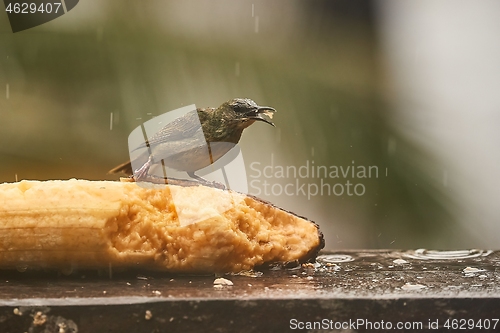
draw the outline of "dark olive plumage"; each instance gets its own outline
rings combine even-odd
[[[193,173],[213,163],[223,156],[240,141],[242,131],[256,121],[262,121],[274,126],[270,119],[275,111],[273,107],[259,106],[252,100],[238,98],[226,102],[217,108],[200,108],[176,119],[169,123],[156,133],[137,149],[149,147],[149,151],[144,152],[133,163],[129,161],[114,168],[108,173],[124,173],[140,180],[146,177],[150,168],[155,164],[163,163],[168,167],[181,171],[186,171],[191,178],[202,179]],[[133,171],[132,164],[140,167]]]

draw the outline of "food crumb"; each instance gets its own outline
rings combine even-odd
[[[23,313],[17,308],[16,307],[13,311],[14,314],[20,316],[22,316]]]
[[[58,332],[61,333],[66,333],[66,327],[67,327],[65,323],[60,323],[58,324],[59,330]]]
[[[328,267],[332,267],[334,271],[338,271],[342,268],[339,265],[331,263],[327,263],[326,266]]]
[[[403,259],[396,259],[392,261],[394,262],[392,263],[398,264],[396,265],[401,265],[406,264],[409,262]]]
[[[215,288],[216,285],[225,286],[233,286],[233,282],[230,280],[223,278],[216,278],[213,283]]]
[[[145,318],[146,320],[150,320],[152,317],[153,316],[150,310],[146,310],[145,314]]]
[[[466,273],[474,273],[482,271],[483,270],[477,269],[479,268],[469,267],[465,267],[467,268],[463,269],[463,272]]]
[[[161,292],[157,290],[155,290],[151,292],[154,293],[152,294],[159,296],[161,295]]]
[[[403,290],[417,290],[425,288],[428,288],[424,285],[420,284],[412,284],[408,282],[400,288]]]
[[[37,326],[41,326],[45,324],[47,318],[45,314],[44,314],[40,311],[39,311],[34,315],[33,320],[33,325]]]

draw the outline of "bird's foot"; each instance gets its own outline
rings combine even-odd
[[[202,180],[197,180],[198,183],[204,186],[211,187],[223,190],[226,190],[226,186],[223,184],[219,182],[213,181],[209,181],[204,179]]]
[[[134,171],[133,175],[132,176],[135,180],[136,182],[143,181],[149,181],[146,179],[149,179],[150,175],[148,175],[149,170],[151,166],[151,156],[150,156],[147,162],[138,169]]]
[[[129,177],[132,178],[136,181],[151,182],[149,183],[157,184],[174,185],[186,187],[203,185],[204,186],[225,190],[226,188],[224,184],[214,181],[209,181],[204,179],[200,177],[201,179],[192,180],[186,179],[180,179],[168,177],[169,178],[152,175],[147,174],[141,177],[133,176]]]

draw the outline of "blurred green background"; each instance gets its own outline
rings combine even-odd
[[[190,104],[200,107],[216,106],[234,97],[246,97],[278,109],[275,119],[277,129],[257,123],[245,131],[241,143],[248,174],[253,175],[249,165],[257,161],[262,167],[272,164],[298,167],[308,162],[328,166],[378,166],[379,178],[361,179],[324,179],[330,183],[362,183],[367,191],[362,195],[316,195],[309,198],[303,195],[259,195],[278,205],[316,221],[326,235],[326,248],[430,248],[441,249],[492,246],[495,239],[486,241],[479,234],[472,237],[463,223],[458,221],[458,207],[464,205],[447,185],[447,167],[435,151],[406,135],[393,102],[393,83],[384,63],[379,24],[381,6],[379,2],[349,1],[164,1],[82,0],[71,12],[51,22],[16,34],[12,34],[6,15],[0,15],[0,182],[9,182],[24,179],[119,179],[105,172],[128,158],[127,136],[133,129],[156,115]],[[267,180],[271,184],[296,182],[275,177]],[[310,178],[300,182],[319,184],[320,180]]]

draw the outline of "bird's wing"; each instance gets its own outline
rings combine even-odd
[[[174,120],[166,125],[151,137],[148,141],[149,146],[152,147],[165,142],[179,141],[185,139],[195,136],[196,132],[202,130],[201,126],[201,122],[203,122],[204,109],[199,109],[196,111],[192,111]],[[148,145],[144,143],[135,149],[143,148]]]

